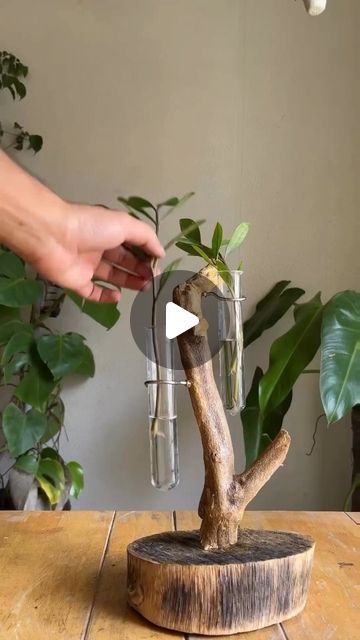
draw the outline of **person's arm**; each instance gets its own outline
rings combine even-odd
[[[42,275],[58,285],[69,288],[92,300],[117,301],[121,293],[92,284],[93,277],[120,287],[141,289],[152,276],[150,263],[140,262],[125,245],[140,246],[152,258],[161,258],[165,253],[155,233],[146,223],[136,220],[126,213],[113,211],[96,206],[67,203],[22,169],[0,150],[0,243],[11,249],[32,265]]]

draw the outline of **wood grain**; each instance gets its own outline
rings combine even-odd
[[[295,615],[305,607],[312,565],[314,542],[309,537],[295,533],[241,528],[238,543],[225,550],[203,550],[199,531],[188,531],[166,532],[140,538],[128,546],[128,591],[130,604],[148,620],[162,627],[188,633],[197,633],[205,635],[221,635],[256,630],[284,620]]]
[[[284,635],[280,626],[281,625],[271,625],[273,626],[259,630],[255,632],[238,634],[235,635],[217,636],[217,640],[284,640]],[[196,513],[188,511],[177,511],[175,520],[176,524],[176,529],[179,530],[195,529],[199,527],[201,520]],[[245,526],[249,526],[248,513],[246,510],[242,524]],[[189,635],[189,640],[201,639],[203,636]]]
[[[343,512],[256,512],[248,511],[246,519],[246,526],[275,528],[309,534],[316,540],[313,573],[310,588],[308,603],[304,611],[298,616],[284,623],[283,627],[288,640],[352,640],[358,640],[360,623],[360,528]]]
[[[5,640],[46,640],[79,640],[91,610],[95,586],[102,560],[103,553],[112,520],[112,513],[66,512],[0,512],[0,602],[0,638]]]
[[[128,544],[143,535],[172,530],[172,516],[170,512],[162,513],[145,513],[133,512],[125,514],[119,512],[116,517],[103,568],[88,629],[83,640],[170,640],[183,639],[182,635],[169,632],[158,628],[152,625],[135,612],[127,605],[126,576],[127,571],[126,552]]]

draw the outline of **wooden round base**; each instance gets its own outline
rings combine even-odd
[[[205,551],[201,548],[197,531],[173,532],[158,534],[137,540],[128,546],[128,603],[152,623],[170,629],[193,634],[222,635],[258,629],[285,620],[299,613],[305,606],[313,558],[314,542],[310,537],[288,532],[241,529],[238,544],[225,551]]]

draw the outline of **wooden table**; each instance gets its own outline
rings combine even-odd
[[[42,512],[0,512],[0,640],[169,640],[184,639],[184,635],[161,630],[149,624],[126,606],[126,548],[128,543],[138,537],[166,530],[197,528],[198,516],[187,512],[140,513],[136,512]],[[259,631],[230,637],[248,640],[360,640],[360,577],[359,560],[360,538],[360,514],[313,512],[249,512],[245,514],[244,527],[292,530],[310,534],[316,541],[315,562],[308,605],[302,614],[291,620]]]

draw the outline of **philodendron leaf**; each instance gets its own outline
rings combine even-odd
[[[226,250],[226,256],[230,254],[234,250],[240,247],[247,235],[249,230],[249,223],[242,222],[238,225],[232,234],[227,245]]]
[[[23,323],[20,317],[20,313],[19,309],[2,306],[0,304],[0,345],[6,344],[13,334],[21,330],[25,323]]]
[[[30,346],[33,341],[33,329],[32,325],[24,325],[19,332],[15,333],[10,339],[5,347],[2,355],[1,362],[3,364],[7,363],[15,354],[24,353],[29,353]]]
[[[25,275],[25,269],[24,264],[20,258],[10,251],[6,251],[0,250],[0,276],[4,276],[8,278],[23,278]]]
[[[41,336],[37,341],[37,347],[39,355],[51,372],[55,380],[61,379],[65,376],[75,372],[83,360],[84,356],[84,337],[79,334],[68,332],[70,333],[54,335],[54,334]]]
[[[54,399],[50,398],[49,406],[47,412],[47,427],[45,432],[42,437],[40,442],[43,444],[47,442],[52,438],[59,432],[62,427],[64,423],[64,417],[65,409],[64,404],[60,397],[55,397]]]
[[[292,399],[292,393],[291,391],[282,403],[265,417],[261,413],[259,403],[259,384],[263,374],[261,368],[257,367],[255,371],[251,387],[247,397],[245,407],[241,413],[241,419],[243,427],[244,440],[247,468],[254,462],[274,439],[281,429],[285,415],[289,409]]]
[[[67,295],[78,307],[81,311],[106,328],[111,329],[116,323],[120,317],[120,313],[117,307],[116,303],[100,303],[87,300],[79,296],[75,293],[69,290],[65,290]]]
[[[3,380],[5,384],[9,384],[11,381],[14,375],[18,374],[22,369],[30,363],[30,358],[29,353],[18,353],[13,356],[9,362],[2,367],[3,375]]]
[[[63,491],[65,487],[65,476],[62,464],[57,460],[53,458],[41,458],[39,461],[36,477],[37,482],[48,498],[51,505],[55,505],[58,503]]]
[[[217,223],[214,230],[212,238],[212,251],[214,259],[217,259],[222,243],[223,234],[223,230],[221,225],[218,221]]]
[[[95,373],[95,363],[93,354],[91,350],[88,346],[84,345],[83,350],[83,355],[82,359],[80,363],[76,368],[73,373],[77,375],[88,377],[94,377]]]
[[[45,432],[47,423],[45,415],[34,409],[27,412],[21,411],[14,403],[10,403],[5,409],[3,413],[2,426],[8,449],[11,455],[16,458],[30,449],[38,443]]]
[[[349,413],[353,406],[360,403],[360,293],[355,291],[345,291],[335,295],[326,305],[324,311],[321,335],[321,355],[320,386],[321,398],[328,423],[333,423]]]
[[[37,473],[38,465],[38,454],[31,452],[29,452],[23,455],[22,455],[17,459],[15,467],[31,475],[35,475]]]
[[[30,367],[15,390],[15,396],[24,402],[41,411],[45,410],[50,395],[58,383],[53,377],[50,371],[40,358],[36,349],[32,348],[30,352]]]
[[[41,281],[22,278],[16,278],[14,279],[0,276],[0,304],[9,307],[21,307],[32,304],[37,303],[40,299],[43,293],[43,284]]]
[[[295,323],[291,329],[273,343],[270,350],[270,357],[269,368],[260,381],[259,390],[259,403],[262,414],[267,415],[277,407],[287,397],[301,373],[312,360],[320,346],[320,336],[323,307],[319,293],[310,301],[301,305],[297,305],[295,312]]]
[[[291,281],[284,281],[277,282],[268,293],[257,303],[255,313],[244,323],[244,347],[248,346],[259,337],[261,336],[263,332],[276,324],[285,314],[288,310],[305,292],[302,288],[287,288]]]
[[[80,494],[84,487],[84,472],[83,468],[79,463],[75,461],[71,461],[66,465],[70,473],[71,479],[72,485],[71,483],[70,495],[74,496],[74,497],[78,498]]]

